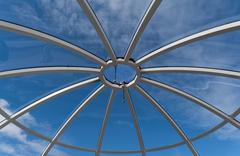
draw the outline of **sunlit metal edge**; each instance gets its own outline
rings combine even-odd
[[[228,121],[230,123],[237,128],[240,129],[240,122],[230,116],[217,108],[214,106],[210,104],[209,104],[201,99],[194,96],[184,91],[174,87],[167,84],[162,83],[158,81],[142,77],[140,80],[145,83],[150,84],[156,87],[159,87],[166,90],[178,95],[179,95],[191,101],[205,109],[211,112],[221,118]]]
[[[106,62],[100,58],[89,52],[73,44],[58,38],[46,33],[30,28],[17,24],[10,22],[2,20],[0,20],[0,28],[3,29],[10,31],[19,33],[36,38],[47,42],[53,43],[64,48],[69,49],[80,54],[97,63],[101,65],[105,65]]]
[[[16,69],[12,70],[0,71],[0,78],[10,77],[24,75],[29,74],[44,73],[67,72],[77,72],[94,73],[99,73],[100,71],[101,70],[97,68],[79,67],[63,67],[57,66],[59,67],[54,67],[48,66],[50,67],[40,67],[26,68]]]
[[[89,79],[88,79],[68,86],[61,89],[53,92],[43,97],[28,105],[19,110],[10,116],[10,118],[8,118],[0,122],[0,129],[1,129],[10,123],[14,120],[20,117],[26,113],[39,106],[43,104],[47,101],[54,98],[78,88],[82,87],[91,83],[93,83],[99,81],[99,78],[97,77]]]
[[[152,0],[148,8],[144,14],[144,15],[140,21],[140,22],[137,28],[131,41],[125,54],[124,59],[125,61],[129,60],[141,36],[149,22],[156,11],[157,9],[160,5],[162,1],[163,0]]]
[[[147,68],[141,69],[141,73],[143,74],[148,73],[182,73],[198,73],[222,76],[226,77],[235,78],[239,79],[240,77],[240,72],[238,71],[229,70],[213,68],[203,67],[186,67],[177,66],[173,67],[159,67]]]
[[[19,122],[15,120],[14,120],[11,122],[21,129],[30,134],[46,141],[51,141],[51,139],[37,132],[26,127]],[[195,141],[204,137],[216,131],[226,125],[228,123],[225,119],[225,121],[223,121],[214,127],[194,137],[189,140],[194,141]],[[144,150],[147,152],[151,152],[164,150],[180,146],[185,144],[185,142],[184,141],[173,144],[155,148],[151,148]],[[96,152],[96,150],[94,149],[90,149],[72,145],[66,144],[62,142],[58,142],[57,140],[56,144],[66,148],[83,151],[88,152]],[[141,151],[135,150],[129,150],[115,151],[107,150],[109,151],[103,150],[102,149],[101,153],[110,154],[128,154],[141,153]],[[0,115],[1,115],[6,118],[8,118],[10,117],[5,111],[0,108]],[[234,118],[240,114],[240,108],[239,108],[230,116]]]
[[[192,143],[189,139],[187,135],[184,132],[179,126],[176,122],[171,116],[157,101],[142,88],[138,85],[137,84],[134,88],[144,97],[160,112],[172,126],[176,131],[179,135],[184,141],[194,156],[199,156],[198,152],[197,151]]]
[[[236,21],[234,22],[233,22],[218,26],[202,31],[189,36],[183,38],[166,45],[160,48],[153,51],[137,60],[136,62],[138,65],[142,64],[147,61],[152,59],[158,55],[162,54],[169,51],[177,48],[183,46],[187,45],[193,42],[208,38],[216,35],[221,34],[232,31],[237,30],[240,28],[240,21]]]
[[[127,99],[128,106],[130,110],[132,118],[133,118],[134,126],[136,130],[139,144],[142,155],[143,156],[147,155],[146,154],[145,151],[145,147],[141,131],[139,126],[138,119],[134,106],[134,105],[131,99],[131,96],[127,87],[125,86],[123,87],[125,95],[125,96]]]
[[[40,155],[43,156],[47,156],[49,152],[55,144],[56,142],[63,133],[64,133],[65,129],[69,127],[72,122],[83,109],[89,105],[90,101],[103,91],[103,90],[105,87],[105,86],[103,83],[99,88],[95,90],[92,94],[87,97],[87,99],[82,102],[77,108],[68,118],[60,128],[54,136],[50,143],[47,146],[44,150],[42,154]]]
[[[88,17],[90,21],[94,27],[96,31],[98,34],[98,35],[102,41],[104,45],[107,50],[108,54],[113,62],[116,62],[116,58],[115,53],[109,40],[105,32],[104,31],[104,30],[94,11],[91,7],[87,0],[77,0],[77,1],[85,13]]]
[[[137,84],[138,81],[141,76],[140,67],[136,65],[134,61],[130,60],[126,61],[125,62],[123,58],[118,58],[116,61],[117,64],[122,64],[127,65],[133,68],[134,69],[135,69],[136,74],[134,79],[130,82],[126,84],[126,87],[130,87]],[[117,84],[113,83],[106,78],[104,74],[104,71],[110,66],[114,66],[115,64],[110,60],[108,61],[107,61],[106,65],[101,67],[101,69],[99,75],[100,80],[107,86],[112,88],[113,89],[118,89],[118,90],[123,88],[123,84]]]
[[[98,140],[97,149],[96,154],[94,155],[99,156],[100,154],[100,153],[102,146],[103,139],[105,132],[105,128],[106,130],[107,123],[109,119],[111,109],[113,104],[113,100],[115,96],[116,92],[115,88],[114,90],[113,88],[109,99],[108,105],[107,105],[104,117],[102,124],[101,129]]]

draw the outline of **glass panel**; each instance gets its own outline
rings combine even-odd
[[[101,57],[106,58],[107,56],[104,48],[101,42],[98,37],[96,32],[86,16],[85,15],[76,0],[40,0],[36,1],[28,0],[22,1],[9,0],[5,1],[0,1],[0,19],[1,19],[13,22],[54,35],[78,45],[88,50]]]
[[[102,149],[105,150],[137,150],[139,149],[139,145],[137,136],[136,132],[130,112],[126,99],[123,97],[123,93],[122,91],[118,91],[116,95],[116,97],[113,102],[113,104],[105,132],[105,134],[103,140],[103,144]]]
[[[195,142],[194,143],[199,152],[200,155],[206,155],[229,156],[237,156],[240,151],[240,131],[236,128],[230,125],[226,125],[226,126],[222,128],[208,136],[202,139]]]
[[[76,150],[71,149],[62,147],[62,146],[55,145],[51,151],[49,152],[49,156],[95,156],[95,153],[87,152]]]
[[[0,30],[0,70],[4,70],[11,69],[28,67],[47,66],[90,66],[94,67],[99,66],[91,61],[87,59],[83,56],[74,51],[70,51],[61,47],[51,44],[35,39],[21,35]]]
[[[0,99],[4,99],[8,104],[7,110],[8,109],[12,112],[13,112],[21,108],[27,104],[29,104],[35,100],[36,100],[51,92],[55,91],[59,89],[77,82],[91,77],[92,78],[94,76],[87,74],[80,74],[60,73],[51,73],[47,74],[34,74],[26,76],[16,77],[10,78],[0,79],[0,89],[1,95]]]
[[[158,103],[170,114],[177,124],[181,127],[188,137],[193,137],[211,128],[223,120],[219,118],[219,117],[203,108],[192,102],[183,98],[180,96],[173,94],[161,89],[154,87],[145,85],[141,85],[147,90],[149,94],[153,96]]]
[[[100,0],[102,1],[89,0],[89,1],[97,15],[105,30],[113,46],[118,57],[120,57],[124,56],[125,52],[130,41],[136,29],[138,24],[144,13],[151,1],[152,0],[140,0],[142,1],[136,0]]]
[[[48,143],[38,138],[29,135],[21,129],[12,124],[11,124],[0,130],[0,155],[5,156],[25,156],[40,155],[44,148],[47,144]]]
[[[114,154],[114,156],[123,156],[121,155],[128,156],[143,156],[140,154],[134,154],[130,153],[132,154]],[[109,156],[113,154],[111,154],[102,154],[99,156]]]
[[[185,146],[182,146],[174,148],[167,150],[160,151],[156,152],[151,152],[147,153],[147,156],[154,156],[158,155],[165,156],[192,156],[192,154],[188,148],[188,147],[184,145]]]
[[[176,132],[165,118],[157,111],[155,107],[153,107],[151,103],[140,94],[132,88],[131,93],[133,102],[138,116],[139,124],[142,134],[144,142],[145,148],[158,148],[158,147],[176,143],[176,142],[180,142],[182,139]]]
[[[166,44],[181,38],[203,30],[210,28],[233,21],[239,20],[240,14],[240,2],[235,0],[227,0],[229,1],[221,0],[200,0],[180,0],[182,1],[174,0],[169,1],[163,1],[161,5],[147,27],[139,44],[134,53],[134,58],[137,58],[146,54]]]
[[[23,123],[28,127],[47,136],[53,137],[54,136],[56,132],[62,124],[69,117],[70,113],[74,111],[76,107],[80,105],[85,98],[95,89],[98,84],[95,83],[76,90],[62,95],[54,99],[52,99],[28,113],[28,114],[18,119],[22,123]],[[28,116],[31,117],[29,123],[24,121],[28,121]]]
[[[88,106],[79,114],[70,126],[66,130],[60,139],[61,141],[72,145],[79,146],[86,148],[89,148],[96,149],[99,136],[102,124],[102,122],[105,112],[106,107],[109,99],[110,91],[109,89],[105,89],[102,93],[99,94],[96,98],[92,100]]]
[[[169,74],[165,73],[163,74],[152,74],[150,77],[165,83],[169,84],[185,91],[199,98],[200,98],[209,103],[229,114],[233,113],[238,107],[239,109],[239,104],[235,101],[239,101],[240,95],[239,93],[240,81],[235,79],[220,77],[222,76],[212,76],[201,74]]]
[[[157,56],[151,61],[145,63],[144,66],[197,66],[204,67],[219,68],[239,71],[240,67],[239,63],[240,58],[239,49],[240,51],[239,43],[240,31],[234,31],[220,35],[199,41],[193,43],[168,52],[162,55]]]

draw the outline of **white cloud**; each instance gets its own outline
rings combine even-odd
[[[0,143],[0,153],[4,153],[9,155],[12,156],[32,156],[33,154],[37,155],[41,153],[46,146],[46,142],[45,142],[41,140],[33,139],[29,139],[28,136],[23,130],[12,124],[7,125],[7,126],[0,130],[0,139],[4,140],[4,142]],[[37,124],[36,119],[29,113],[23,117],[20,121],[28,125],[35,125]],[[12,114],[12,111],[10,109],[10,105],[6,100],[2,99],[0,99],[0,108],[9,114]],[[54,149],[51,154],[51,156],[67,156],[67,154],[60,150],[56,149]],[[0,114],[0,121],[4,119]]]
[[[236,128],[231,125],[227,124],[227,125],[222,128],[223,129],[218,130],[215,134],[215,136],[222,140],[232,140],[239,141],[240,139],[240,133],[239,129]]]
[[[171,39],[176,38],[176,32],[180,32],[182,34],[188,31],[191,31],[193,26],[199,26],[199,21],[203,20],[212,19],[221,12],[223,12],[224,8],[230,6],[226,0],[221,6],[215,5],[216,1],[209,1],[207,10],[205,8],[206,6],[203,1],[194,2],[173,0],[175,1],[162,1],[165,6],[160,8],[164,10],[159,12],[159,18],[165,19],[165,23],[154,21],[154,27],[148,28],[149,34],[151,34],[151,29],[156,35],[164,37],[169,36]],[[52,21],[43,21],[34,8],[26,4],[14,8],[16,12],[22,12],[19,15],[22,19],[34,22],[40,24],[46,29],[49,29],[49,26],[59,26],[55,28],[59,34],[65,33],[70,36],[75,35],[79,35],[83,33],[86,35],[93,35],[94,31],[88,23],[80,21],[83,17],[79,13],[79,9],[80,9],[75,0],[40,0],[39,4],[45,16]],[[125,47],[129,40],[129,33],[123,30],[129,30],[130,26],[132,31],[137,26],[137,22],[141,16],[149,1],[143,1],[139,4],[139,0],[97,0],[99,1],[88,0],[91,2],[98,3],[98,5],[104,5],[104,7],[100,7],[95,11],[102,21],[103,25],[107,32],[111,37],[113,43],[116,42],[118,46]],[[204,87],[200,88],[196,88],[200,91],[207,91],[205,95],[206,99],[210,100],[225,95],[225,99],[221,101],[218,101],[216,106],[228,112],[232,112],[240,104],[236,103],[239,96],[237,93],[240,90],[233,90],[220,86],[216,87],[216,84],[229,85],[217,79],[213,81],[207,81]],[[190,48],[184,48],[185,52],[183,53],[182,58],[175,58],[172,60],[165,60],[166,62],[177,63],[181,62],[183,57],[190,65],[204,65],[208,62],[208,66],[213,65],[216,60],[206,61],[204,54],[209,46],[207,46],[197,46]],[[212,126],[217,120],[209,120],[209,114],[207,114],[203,111],[193,112],[193,110],[188,110],[187,112],[192,116],[191,125],[197,121],[200,128]],[[232,137],[226,137],[236,132],[232,128],[228,127],[220,130],[216,136],[220,139],[232,139]],[[222,64],[233,62],[231,57],[227,58],[225,57],[218,61]],[[34,119],[28,114],[25,119],[31,124],[35,123]],[[11,132],[18,134],[23,141],[25,137],[19,132]],[[216,23],[211,23],[212,26],[223,22],[219,21]],[[149,62],[150,66],[152,64],[156,65],[156,62]],[[121,22],[112,23],[117,20],[121,21]],[[233,8],[229,11],[232,11],[236,8]],[[186,86],[182,86],[186,88],[191,85]],[[180,13],[179,10],[183,10]],[[199,118],[202,120],[199,122]]]
[[[4,143],[0,143],[0,146],[1,152],[12,155],[16,154],[16,151],[14,147],[10,145]]]
[[[210,81],[206,81],[202,80],[201,84],[198,84],[198,80],[196,80],[192,76],[192,81],[186,84],[181,84],[181,88],[194,95],[201,98],[205,98],[203,99],[212,105],[213,105],[227,114],[231,114],[238,109],[240,105],[237,101],[239,101],[240,93],[239,95],[240,84],[233,81],[227,80],[223,81],[223,79],[219,78],[214,78]],[[187,119],[181,123],[186,123],[190,128],[199,129],[206,129],[211,128],[223,120],[212,113],[204,109],[198,109],[194,107],[184,105],[184,108],[180,107],[181,110],[179,111],[175,108],[177,113],[181,113]],[[240,133],[238,129],[231,125],[227,125],[214,133],[213,136],[221,140],[239,140],[240,138],[236,135]]]
[[[48,31],[54,33],[67,35],[69,38],[75,37],[75,39],[84,35],[92,36],[96,34],[92,27],[88,21],[84,20],[85,17],[83,15],[80,11],[80,7],[77,3],[76,0],[42,0],[35,2],[38,4],[35,6],[31,4],[33,3],[24,2],[21,4],[13,5],[12,7],[12,11],[16,13],[17,17],[21,22],[26,22],[27,20],[28,26],[35,26],[39,29],[40,28]]]
[[[29,126],[34,126],[38,125],[38,124],[35,119],[32,115],[29,114],[31,113],[27,113],[23,115],[19,120],[23,123]],[[7,114],[12,114],[13,112],[11,111],[9,107],[10,107],[10,105],[6,100],[2,99],[0,99],[0,108],[4,110]],[[0,120],[3,120],[3,118],[4,117],[0,116]]]

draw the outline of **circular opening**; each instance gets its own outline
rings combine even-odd
[[[110,65],[103,71],[104,73],[104,77],[110,82],[114,84],[120,85],[123,84],[127,84],[134,80],[136,76],[136,70],[132,67],[128,65],[124,64],[119,64],[115,65]]]

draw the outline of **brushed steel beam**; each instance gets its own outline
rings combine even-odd
[[[116,58],[115,53],[109,40],[105,32],[104,31],[104,30],[94,11],[91,7],[87,0],[77,0],[77,1],[85,13],[88,17],[90,21],[94,27],[98,35],[102,41],[108,53],[108,54],[113,62],[115,63],[116,62]]]
[[[87,98],[87,99],[82,102],[77,108],[68,118],[60,128],[55,135],[51,141],[44,150],[42,154],[40,155],[43,156],[47,156],[49,152],[56,143],[59,138],[70,125],[77,116],[84,108],[88,106],[91,100],[95,98],[99,93],[100,95],[100,91],[101,93],[105,87],[104,83],[103,85],[102,85],[90,95]]]
[[[159,67],[147,68],[141,69],[141,71],[143,74],[148,73],[194,73],[205,74],[221,76],[233,78],[239,79],[240,77],[240,72],[238,71],[229,70],[213,68],[201,67],[185,67],[177,66],[175,67]]]
[[[90,60],[95,62],[101,65],[105,65],[106,63],[105,61],[91,53],[71,43],[58,38],[54,36],[40,31],[17,24],[2,20],[0,20],[0,29],[4,29],[10,31],[23,34],[24,35],[31,36],[31,37],[39,39],[62,47],[73,51],[78,53],[84,56]]]
[[[78,88],[80,88],[89,84],[99,81],[99,78],[97,77],[95,78],[93,78],[82,81],[69,86],[65,87],[61,89],[48,94],[48,95],[45,96],[26,106],[16,112],[9,117],[11,118],[8,118],[0,122],[0,129],[1,129],[6,126],[14,120],[18,118],[27,113],[33,109],[43,104],[49,100],[59,96],[63,94],[65,94],[69,92]]]
[[[113,104],[113,100],[115,96],[116,92],[115,88],[114,90],[113,88],[109,99],[109,100],[105,113],[101,128],[101,131],[99,135],[98,141],[96,154],[94,155],[99,156],[101,151],[103,139],[105,132],[108,120],[109,120],[110,112]]]
[[[18,76],[30,74],[47,73],[53,73],[60,72],[58,73],[65,72],[70,72],[76,73],[74,72],[80,73],[78,72],[91,73],[99,73],[100,71],[101,70],[97,68],[79,67],[52,67],[48,66],[50,67],[38,67],[28,68],[16,69],[12,70],[0,71],[0,78],[2,78]]]
[[[137,60],[136,63],[139,65],[144,63],[145,62],[150,60],[159,55],[170,51],[171,50],[187,45],[193,42],[208,38],[214,36],[228,32],[232,31],[237,30],[240,28],[240,21],[237,21],[218,26],[202,31],[189,36],[183,38],[166,45],[160,48],[153,51]]]
[[[144,15],[141,20],[134,34],[126,52],[124,58],[125,61],[129,60],[140,38],[149,22],[156,11],[157,9],[160,5],[162,1],[163,0],[152,0],[148,8],[144,14]]]
[[[127,99],[127,101],[131,114],[132,117],[134,122],[134,126],[136,130],[139,143],[140,148],[142,155],[142,156],[146,156],[145,149],[145,147],[141,131],[139,126],[137,114],[135,108],[131,99],[131,97],[129,91],[125,85],[123,89],[124,89],[125,96]]]
[[[205,109],[213,113],[219,117],[227,121],[237,128],[240,129],[240,122],[230,116],[217,108],[214,106],[202,100],[201,99],[194,96],[186,92],[169,85],[153,80],[146,78],[141,78],[141,81],[145,83],[150,84],[154,86],[162,88],[173,93],[181,96],[191,101]]]
[[[184,141],[194,156],[199,156],[199,155],[195,148],[187,136],[184,132],[179,126],[176,122],[171,116],[157,101],[142,88],[138,85],[136,85],[135,88],[141,95],[142,93],[142,96],[146,98],[166,119],[172,126],[181,137]]]

